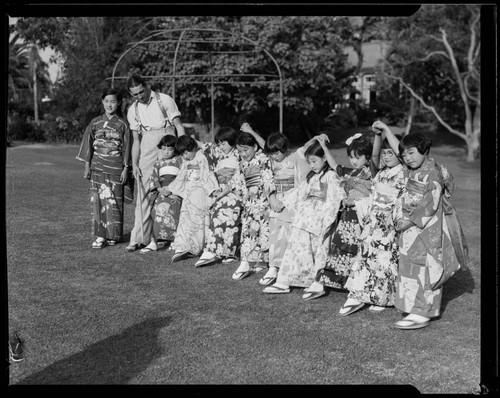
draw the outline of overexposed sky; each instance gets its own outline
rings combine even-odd
[[[56,63],[52,63],[49,61],[51,56],[55,54],[54,50],[51,48],[47,48],[44,50],[39,50],[40,55],[43,61],[47,63],[48,65],[49,74],[52,82],[55,82],[58,72],[58,66]],[[14,18],[9,16],[9,25],[14,25],[16,22],[18,18]]]

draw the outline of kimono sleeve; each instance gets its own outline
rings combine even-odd
[[[438,210],[441,199],[442,191],[442,183],[438,171],[432,168],[424,178],[426,178],[426,186],[422,198],[408,216],[408,220],[421,229],[425,228],[426,224],[431,220]]]
[[[265,195],[269,198],[272,193],[276,191],[276,188],[274,180],[274,176],[270,160],[267,155],[262,154],[260,165],[264,191]]]
[[[306,178],[311,169],[310,168],[305,157],[305,151],[303,147],[297,149],[294,163],[295,167],[294,174],[294,181],[296,186],[303,182]]]
[[[93,119],[90,123],[85,130],[79,150],[78,155],[77,153],[76,159],[85,162],[91,162],[93,155],[94,150],[93,146],[94,138],[94,125],[97,119]]]
[[[172,194],[176,195],[184,199],[186,198],[186,182],[188,170],[187,167],[187,162],[183,161],[178,175],[168,186]]]
[[[160,164],[159,162],[155,162],[152,169],[149,179],[149,186],[150,192],[155,191],[161,186],[160,182],[159,173]]]
[[[341,204],[342,200],[346,198],[346,194],[344,189],[340,185],[340,181],[337,175],[333,172],[329,172],[327,180],[327,194],[324,212],[323,217],[323,225],[327,228],[334,223],[337,217]]]
[[[127,124],[126,124],[124,120],[122,124],[123,133],[122,138],[123,136],[123,166],[130,167],[132,162],[131,161],[132,136],[129,128]]]
[[[201,172],[201,178],[204,183],[204,187],[207,194],[208,195],[212,194],[215,190],[219,189],[218,181],[214,173],[211,169],[209,165],[209,161],[205,155],[203,155],[200,162]]]

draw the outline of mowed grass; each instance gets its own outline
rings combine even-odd
[[[258,283],[259,273],[241,281],[232,281],[231,276],[239,263],[222,264],[194,269],[195,258],[171,264],[169,250],[146,255],[125,252],[125,243],[99,250],[90,249],[92,241],[88,181],[83,179],[83,165],[75,159],[77,146],[15,145],[6,151],[6,215],[9,331],[17,331],[26,344],[26,360],[9,366],[10,385],[47,384],[183,384],[231,385],[236,384],[412,385],[422,393],[477,393],[480,381],[480,163],[466,164],[461,161],[454,147],[432,148],[435,158],[448,166],[455,178],[456,186],[453,202],[458,211],[470,251],[470,269],[459,272],[445,285],[442,316],[427,328],[414,331],[400,331],[392,326],[401,316],[394,308],[375,315],[364,309],[348,317],[339,317],[338,312],[348,293],[333,290],[321,299],[302,301],[302,289],[293,289],[289,295],[265,295]],[[126,239],[133,225],[133,204],[127,204],[125,215]],[[345,148],[332,149],[340,164],[347,164]]]

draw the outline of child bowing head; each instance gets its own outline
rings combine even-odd
[[[175,147],[176,151],[181,155],[183,159],[188,161],[193,160],[199,148],[197,143],[195,139],[187,135],[181,135],[177,140]]]
[[[287,137],[283,134],[279,132],[276,132],[269,135],[267,139],[265,144],[264,151],[270,158],[277,162],[281,162],[289,153],[289,141]]]
[[[250,161],[255,155],[259,147],[257,142],[255,138],[250,133],[242,132],[241,131],[236,142],[236,147],[243,161]]]
[[[309,165],[311,169],[306,178],[309,183],[310,178],[315,174],[323,174],[327,171],[331,169],[327,161],[325,153],[320,143],[316,141],[309,146],[305,152],[305,156]]]
[[[411,169],[418,169],[428,157],[432,143],[431,139],[421,133],[418,132],[405,135],[401,140],[399,144],[399,152],[405,164]]]

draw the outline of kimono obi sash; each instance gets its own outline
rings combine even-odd
[[[285,178],[278,178],[278,176],[275,176],[275,179],[276,193],[282,193],[294,188],[294,178],[293,176]]]
[[[306,199],[318,200],[324,202],[326,201],[327,192],[326,185],[325,183],[320,183],[319,185],[319,189],[317,188],[311,188],[308,193]]]
[[[373,200],[373,208],[379,210],[385,211],[386,210],[391,210],[391,207],[398,195],[398,190],[390,185],[380,182],[376,182],[374,185],[375,194]]]
[[[409,178],[407,182],[406,187],[409,193],[418,195],[423,196],[423,195],[425,191],[425,184],[413,179]]]
[[[179,174],[179,168],[175,166],[167,165],[168,166],[164,166],[159,169],[159,175],[162,176],[171,175],[175,177],[176,176]]]
[[[256,167],[255,168],[249,169],[247,173],[245,175],[245,179],[246,187],[249,188],[262,185],[262,179],[260,171],[260,168]]]
[[[201,170],[199,165],[197,164],[189,164],[188,163],[187,168],[188,173],[187,173],[189,182],[190,181],[196,181],[200,180],[201,176]]]
[[[235,173],[239,166],[239,162],[234,158],[225,158],[220,160],[218,164],[218,168],[216,172],[219,183],[224,184],[228,183]]]

